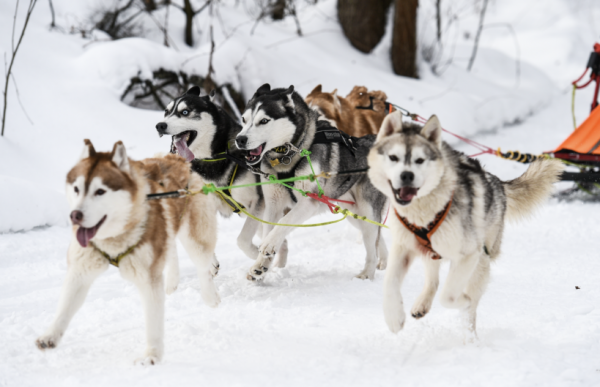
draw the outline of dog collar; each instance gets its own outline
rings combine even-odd
[[[395,208],[394,211],[396,216],[405,227],[414,234],[419,244],[432,254],[431,259],[437,260],[442,258],[433,248],[431,242],[431,237],[443,222],[448,214],[452,204],[454,192],[453,191],[451,198],[442,211],[437,213],[433,221],[429,223],[427,227],[418,227],[411,223],[406,219],[398,214]]]
[[[272,167],[274,167],[280,164],[287,165],[291,163],[293,157],[302,151],[291,143],[286,143],[285,145],[276,147],[270,150],[276,153],[282,154],[283,155],[278,157],[270,158],[269,162]]]
[[[90,241],[90,245],[98,252],[102,255],[108,260],[110,264],[118,268],[121,260],[128,255],[137,247],[140,242],[139,241],[135,244],[130,247],[124,252],[118,255],[114,258],[112,257],[107,253],[98,248],[94,243]]]

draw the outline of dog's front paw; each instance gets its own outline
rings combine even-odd
[[[432,305],[433,297],[426,295],[428,296],[419,296],[419,297],[413,306],[411,310],[411,314],[415,319],[419,319],[425,316],[430,310]]]
[[[385,270],[387,266],[387,259],[385,258],[380,258],[378,263],[377,265],[377,269],[380,270]]]
[[[217,276],[218,272],[219,272],[220,266],[219,262],[215,256],[214,255],[209,270],[212,276],[213,277]]]
[[[386,323],[391,332],[398,333],[403,327],[405,322],[406,316],[401,304],[397,306],[384,306],[384,315]]]
[[[363,271],[354,277],[364,280],[366,279],[373,280],[374,280],[375,274],[375,270],[365,269]]]
[[[213,282],[211,276],[210,280],[202,281],[201,282],[200,290],[201,296],[206,305],[212,308],[217,308],[221,301],[220,296],[216,287]]]
[[[134,364],[140,366],[150,366],[158,364],[160,360],[160,358],[156,356],[144,356],[139,358],[134,361]]]
[[[53,334],[46,334],[41,336],[37,339],[35,343],[39,350],[43,351],[47,349],[51,349],[55,348],[58,344],[62,335],[55,333]]]
[[[259,282],[263,280],[270,267],[270,265],[273,259],[273,256],[260,256],[256,261],[256,262],[249,270],[246,278],[250,281],[255,281]]]

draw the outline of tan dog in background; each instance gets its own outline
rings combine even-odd
[[[369,91],[365,86],[355,86],[352,90],[345,98],[337,95],[337,89],[330,93],[322,92],[322,86],[318,84],[304,100],[313,108],[316,108],[327,118],[334,121],[337,125],[337,128],[350,135],[356,137],[361,137],[370,134],[377,134],[385,116],[390,112],[390,105],[386,102],[387,96],[383,91]]]

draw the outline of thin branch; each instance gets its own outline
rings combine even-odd
[[[20,95],[14,74],[11,74],[11,78],[12,78],[16,93],[17,99],[22,110],[24,114],[32,126],[33,125],[34,125],[33,121],[31,119],[25,109],[20,99]]]
[[[207,6],[211,5],[212,1],[213,0],[207,0],[205,4],[199,9],[198,10],[193,12],[193,16],[195,16],[203,11]]]
[[[483,6],[480,15],[479,24],[476,36],[475,38],[473,50],[467,69],[470,72],[474,63],[476,57],[479,41],[483,27],[484,18],[485,16],[486,10],[489,0],[483,0]]]
[[[7,102],[9,82],[12,69],[17,53],[23,39],[30,17],[36,4],[37,0],[30,0],[29,9],[28,7],[26,18],[16,47],[12,51],[12,57],[8,69],[6,73],[4,93],[4,102],[2,120],[2,127],[0,132],[0,136],[4,136],[5,125],[6,121]],[[16,5],[13,28],[13,34],[15,28],[17,12],[18,8],[18,0]]]
[[[441,43],[441,0],[436,0],[436,16],[437,36],[437,41]]]

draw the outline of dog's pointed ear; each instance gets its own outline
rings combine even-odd
[[[80,160],[85,158],[92,157],[96,155],[96,152],[92,143],[89,139],[84,139],[84,148],[80,157]]]
[[[395,133],[398,133],[402,131],[402,113],[398,110],[386,116],[382,124],[377,136],[376,140],[377,142]]]
[[[293,101],[294,86],[292,85],[290,85],[288,89],[284,90],[282,94],[284,94],[285,95],[287,99],[285,103],[285,105],[291,107],[293,110],[295,107],[295,105]]]
[[[310,94],[317,93],[321,93],[322,91],[322,85],[320,84],[318,85],[312,90]]]
[[[342,108],[341,103],[337,94],[337,89],[336,89],[332,92],[333,98],[333,103],[335,107],[340,113],[341,114],[342,112]]]
[[[253,98],[258,97],[270,91],[271,89],[270,84],[266,83],[265,83],[257,89],[253,97]]]
[[[436,115],[432,115],[422,128],[419,134],[424,137],[429,141],[435,143],[439,147],[441,146],[442,128],[439,120]]]
[[[199,86],[192,86],[185,94],[187,95],[200,96],[200,94],[201,90]]]
[[[209,96],[209,100],[214,103],[214,102],[216,95],[216,90],[214,89],[210,92]]]
[[[112,161],[116,164],[118,168],[125,172],[130,173],[130,168],[129,161],[127,156],[125,147],[121,141],[117,141],[114,145],[111,156]]]

